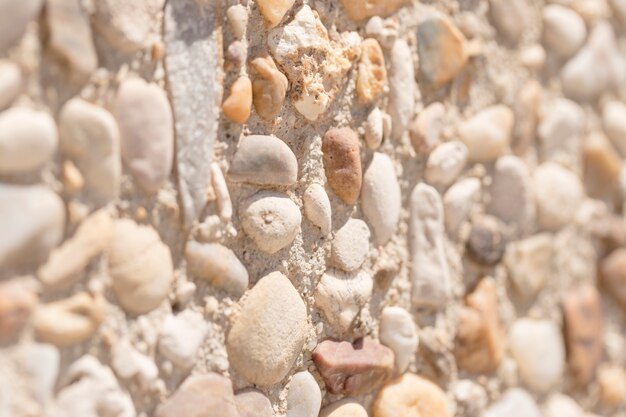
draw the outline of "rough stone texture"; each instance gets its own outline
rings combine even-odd
[[[331,252],[331,260],[334,265],[345,271],[354,271],[362,265],[369,255],[369,247],[370,231],[367,223],[359,219],[349,219],[335,234],[332,245]]]
[[[293,376],[289,384],[287,398],[287,410],[286,417],[318,417],[322,400],[320,389],[313,375],[306,371],[297,373]]]
[[[235,296],[242,296],[248,285],[248,273],[245,267],[237,257],[233,251],[222,245],[217,243],[202,244],[194,241],[191,241],[186,244],[185,253],[188,269],[194,276],[208,281],[213,285]]]
[[[358,69],[358,75],[356,88],[359,101],[364,104],[371,103],[383,93],[387,83],[387,74],[385,66],[385,62],[383,52],[378,42],[374,39],[369,38],[364,40],[361,44],[362,51]]]
[[[393,306],[384,308],[381,314],[380,321],[379,336],[381,343],[387,346],[394,352],[395,360],[395,368],[396,372],[401,373],[405,372],[416,352],[419,340],[416,327],[409,312],[400,307]]]
[[[155,26],[154,18],[162,9],[164,0],[151,0],[129,3],[124,0],[103,0],[95,2],[94,28],[116,48],[124,52],[131,53],[147,46],[152,37],[161,29]]]
[[[352,130],[348,128],[330,129],[324,136],[322,147],[324,167],[329,186],[340,199],[345,203],[350,205],[354,204],[357,200],[361,191],[362,181],[362,172],[361,161],[359,151],[360,146],[357,134]]]
[[[243,392],[238,393],[235,396],[235,402],[238,412],[239,412],[238,417],[273,417],[273,412],[270,400],[264,395],[261,392],[253,390],[248,390]]]
[[[372,405],[372,417],[408,417],[412,416],[427,417],[451,417],[452,415],[449,410],[448,401],[444,392],[436,385],[432,382],[420,376],[410,373],[405,373],[404,375],[384,386],[379,392]]]
[[[240,142],[228,172],[228,177],[234,181],[268,186],[277,185],[291,185],[296,182],[298,173],[298,164],[295,156],[289,147],[281,140],[273,136],[251,135],[242,138]]]

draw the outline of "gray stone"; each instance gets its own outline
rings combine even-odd
[[[247,270],[237,257],[233,251],[218,243],[203,244],[193,241],[189,241],[185,249],[185,256],[188,264],[187,268],[194,276],[208,281],[213,285],[230,293],[235,296],[242,296],[247,287],[249,279]]]
[[[298,167],[297,159],[289,147],[281,140],[273,136],[251,135],[242,138],[230,166],[227,177],[236,182],[244,182],[259,185],[271,186],[284,185],[292,185],[297,181]]]
[[[3,0],[0,4],[0,52],[4,52],[15,44],[23,35],[29,22],[37,17],[43,5],[43,0]]]

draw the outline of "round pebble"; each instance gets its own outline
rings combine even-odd
[[[470,119],[460,125],[459,130],[460,139],[467,146],[469,153],[469,160],[472,162],[488,162],[497,158],[506,152],[510,145],[515,118],[512,110],[502,104],[487,108],[481,111]]]
[[[553,162],[547,162],[537,167],[533,175],[533,187],[537,209],[537,216],[539,224],[546,230],[553,231],[558,230],[566,225],[571,223],[584,199],[584,191],[581,183],[578,177],[572,172]]]
[[[359,219],[349,219],[336,233],[332,243],[331,254],[331,259],[334,265],[343,270],[348,272],[356,270],[362,265],[369,254],[369,246],[370,232],[369,228],[365,222]]]
[[[376,152],[373,156],[371,163],[366,169],[363,178],[363,184],[361,193],[362,209],[368,221],[372,226],[377,244],[382,245],[386,244],[391,238],[396,231],[399,220],[401,209],[401,190],[395,173],[395,169],[392,161],[387,155]]]
[[[322,397],[320,389],[314,377],[308,371],[305,371],[294,374],[288,387],[287,402],[287,408],[286,417],[318,417],[322,401]]]
[[[235,182],[244,182],[253,184],[270,186],[285,185],[291,185],[296,182],[298,173],[298,165],[296,157],[288,146],[281,140],[273,136],[251,135],[242,138],[231,163],[228,173],[228,177]]]

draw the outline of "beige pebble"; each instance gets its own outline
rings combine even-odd
[[[538,166],[533,175],[533,186],[537,207],[537,215],[539,224],[546,230],[551,231],[558,230],[571,222],[574,218],[578,209],[582,203],[584,198],[584,191],[581,183],[578,177],[572,172],[553,162],[547,162]]]
[[[310,372],[303,371],[297,373],[292,377],[288,387],[287,400],[287,408],[286,417],[318,417],[322,401],[322,395],[318,383]]]
[[[248,21],[248,13],[246,7],[240,4],[229,6],[226,13],[230,27],[235,37],[240,40],[244,38],[246,33]]]
[[[0,343],[4,343],[12,341],[16,338],[27,323],[38,302],[38,296],[25,280],[13,279],[0,283]]]
[[[19,95],[22,89],[23,78],[20,67],[16,64],[8,60],[2,59],[0,62],[0,110],[6,109]]]
[[[381,16],[385,17],[393,13],[402,6],[407,3],[407,0],[342,0],[342,3],[348,14],[353,20],[358,21],[374,16]]]
[[[369,241],[371,233],[367,224],[363,220],[351,218],[336,232],[332,243],[331,252],[331,259],[333,264],[343,270],[348,272],[357,270],[365,261],[369,254]]]
[[[488,407],[485,413],[485,417],[543,417],[536,402],[528,392],[520,388],[512,388],[505,392],[495,403]]]
[[[405,373],[404,375],[384,386],[379,392],[372,405],[372,417],[411,417],[415,416],[424,417],[451,417],[447,399],[444,391],[432,382],[415,374],[409,373]]]
[[[436,186],[448,186],[454,182],[466,166],[468,158],[468,149],[462,142],[456,141],[450,141],[442,144],[436,147],[430,154],[427,161],[424,176],[427,182]]]
[[[417,117],[412,123],[410,127],[410,133],[411,143],[415,151],[418,155],[425,156],[429,155],[434,148],[440,143],[440,139],[443,128],[443,124],[445,113],[445,106],[441,103],[437,102],[431,104],[419,113]]]
[[[375,150],[379,148],[382,142],[384,137],[383,114],[378,107],[374,107],[368,115],[367,120],[365,124],[365,141],[369,149]]]
[[[539,44],[534,44],[527,47],[520,52],[520,59],[523,65],[532,70],[537,71],[541,70],[544,66],[546,61],[546,52],[544,48]]]
[[[609,365],[601,368],[598,373],[597,379],[600,392],[600,397],[603,404],[609,407],[614,407],[626,404],[626,371],[622,367]]]
[[[222,171],[218,163],[214,162],[211,165],[211,182],[213,186],[213,189],[216,195],[216,201],[218,208],[219,215],[224,221],[228,222],[232,219],[233,211],[232,203],[229,191]]]
[[[29,22],[37,18],[44,3],[42,0],[4,0],[0,5],[0,52],[4,52],[14,45],[23,35]]]
[[[540,233],[512,243],[508,245],[504,258],[504,263],[508,271],[508,275],[518,295],[523,299],[528,300],[536,296],[541,289],[546,285],[551,275],[551,267],[553,256],[554,237],[547,233]]]
[[[381,313],[379,325],[379,337],[382,344],[388,347],[394,352],[395,362],[395,371],[400,374],[405,372],[416,353],[419,342],[417,328],[410,313],[401,307],[392,306],[383,308]]]
[[[233,121],[241,124],[246,123],[251,113],[252,99],[252,84],[249,78],[245,76],[239,78],[232,84],[229,97],[224,102],[222,106],[222,110],[227,117]]]
[[[62,178],[64,187],[67,192],[71,194],[74,194],[81,191],[83,189],[85,181],[83,176],[79,170],[73,162],[69,160],[63,162],[62,169]]]
[[[195,277],[209,281],[213,285],[230,293],[236,296],[241,296],[245,291],[248,285],[248,273],[245,267],[237,257],[233,251],[218,243],[213,243],[203,244],[193,241],[187,243],[185,250],[185,255],[188,265],[188,269]]]
[[[626,104],[619,101],[610,101],[604,105],[602,112],[603,125],[605,133],[623,157],[626,153]]]
[[[320,411],[319,417],[368,417],[368,414],[364,407],[354,400],[348,399],[342,399],[344,400],[337,401],[326,406]]]
[[[576,103],[567,99],[560,98],[552,102],[543,116],[538,127],[539,150],[543,160],[550,160],[572,166],[578,163],[581,144],[586,122],[586,115],[582,108]]]
[[[587,31],[584,20],[577,13],[571,9],[557,4],[550,4],[543,8],[543,41],[549,51],[554,53],[561,59],[570,57],[577,52],[584,43],[587,35]]]
[[[508,150],[512,137],[512,131],[514,124],[514,115],[511,109],[503,105],[496,105],[482,110],[471,118],[460,125],[458,129],[461,141],[465,143],[469,151],[469,160],[472,162],[489,162],[504,154]]]
[[[622,306],[626,309],[626,249],[622,248],[617,248],[601,261],[599,271],[602,284],[609,290],[611,297],[617,301]]]
[[[452,185],[444,194],[443,201],[445,212],[445,225],[447,233],[452,237],[458,237],[459,232],[462,225],[467,222],[471,215],[476,209],[481,197],[481,183],[479,179],[475,178],[465,178]]]
[[[259,0],[257,3],[261,13],[267,21],[269,23],[268,27],[274,27],[278,25],[281,21],[287,12],[294,4],[295,0]]]
[[[385,61],[382,49],[376,40],[370,38],[364,40],[361,44],[362,51],[358,69],[358,75],[356,85],[357,94],[360,103],[365,104],[371,103],[379,97],[383,93],[387,83],[387,74],[385,66]]]
[[[163,9],[163,0],[147,0],[140,3],[134,2],[130,3],[124,0],[99,0],[94,3],[95,9],[93,19],[94,29],[115,48],[125,53],[132,53],[148,46],[150,39],[161,33],[161,21],[155,18]]]
[[[361,192],[362,180],[362,169],[360,155],[360,146],[359,139],[356,133],[349,128],[334,128],[326,132],[322,142],[323,162],[325,172],[329,186],[340,199],[345,203],[349,205],[355,204]]]
[[[386,244],[396,232],[400,216],[402,201],[401,190],[395,172],[395,168],[391,159],[386,154],[375,152],[373,157],[363,176],[363,182],[361,194],[362,209],[368,221],[372,227],[377,244],[382,245]]]
[[[582,149],[582,156],[584,167],[584,183],[589,195],[596,197],[600,197],[611,193],[618,180],[623,167],[622,160],[609,141],[603,134],[597,132],[589,135],[584,142]]]
[[[262,118],[266,120],[272,120],[280,111],[284,101],[289,84],[287,78],[283,73],[279,71],[273,59],[269,56],[256,58],[250,62],[251,69],[253,92],[253,101],[256,112]]]
[[[298,163],[296,157],[287,144],[274,136],[252,135],[241,139],[228,171],[228,176],[232,181],[263,185],[291,185],[296,182],[298,173]]]
[[[512,44],[517,44],[525,33],[530,23],[530,17],[528,11],[530,7],[527,0],[489,0],[489,13],[491,21],[505,41]]]
[[[201,313],[187,309],[176,315],[168,315],[163,322],[159,335],[158,347],[160,354],[170,361],[179,368],[186,370],[190,370],[196,362],[199,350],[206,336],[208,329],[208,325]]]
[[[394,43],[390,52],[388,81],[389,79],[389,91],[388,112],[392,120],[392,138],[396,140],[400,139],[408,127],[414,115],[415,107],[415,102],[414,98],[415,90],[415,70],[411,50],[406,42],[402,39],[397,39]]]
[[[321,229],[322,235],[326,236],[330,233],[332,225],[332,208],[327,194],[323,186],[319,184],[312,184],[307,188],[303,197],[303,200],[306,217],[315,225]]]

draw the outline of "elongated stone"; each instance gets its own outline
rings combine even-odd
[[[414,101],[415,87],[415,71],[411,51],[406,42],[401,39],[397,39],[394,43],[390,53],[389,90],[389,99],[388,112],[392,119],[392,136],[396,141],[402,136],[409,126],[411,119],[412,121],[415,105]]]
[[[232,161],[228,174],[229,178],[234,181],[268,186],[291,185],[296,182],[298,173],[298,164],[295,156],[287,144],[274,136],[252,135],[242,138]]]
[[[456,141],[450,141],[442,144],[436,147],[430,154],[427,163],[425,173],[425,179],[430,183],[436,185],[447,186],[454,182],[465,167],[468,157],[468,149],[462,142]]]
[[[376,240],[379,245],[383,245],[388,242],[396,231],[400,216],[401,206],[401,192],[395,172],[395,170],[392,160],[386,155],[378,152],[373,155],[371,163],[366,169],[363,178],[363,182],[361,196],[363,211],[367,219],[372,226]]]
[[[333,264],[342,270],[350,272],[356,270],[362,265],[369,255],[369,246],[370,232],[369,228],[365,222],[359,219],[350,219],[336,232],[331,249],[331,260]]]
[[[624,308],[626,308],[626,249],[622,248],[617,248],[604,259],[600,262],[600,275],[603,285],[609,290],[612,297]]]
[[[202,244],[194,241],[190,241],[185,248],[185,255],[188,265],[188,270],[196,277],[207,280],[213,285],[226,291],[236,296],[242,296],[248,285],[248,273],[246,268],[237,257],[233,251],[218,243],[214,243]]]
[[[321,229],[322,235],[326,236],[330,233],[332,224],[332,208],[327,194],[323,186],[319,184],[312,184],[306,190],[303,198],[305,213],[308,219],[315,225]]]
[[[395,370],[399,373],[404,373],[416,352],[419,342],[416,325],[414,323],[410,313],[400,307],[391,306],[383,309],[380,319],[379,336],[381,343],[387,346],[394,352],[395,360]]]
[[[338,129],[331,129],[324,136],[322,144],[323,159],[324,167],[329,186],[344,203],[351,205],[357,201],[361,190],[362,182],[362,168],[359,150],[360,146],[357,134],[352,130],[348,128],[342,128]]]
[[[358,75],[356,87],[359,101],[364,104],[373,102],[376,98],[382,94],[387,83],[387,75],[384,57],[382,49],[376,39],[368,38],[361,43],[362,52],[358,69]]]
[[[43,5],[43,0],[3,0],[0,4],[0,52],[4,52],[21,38],[25,31],[28,23],[32,20],[37,17]]]
[[[281,110],[289,84],[286,76],[278,70],[274,61],[270,56],[256,58],[250,62],[250,72],[252,76],[253,97],[253,101],[257,114],[262,118],[266,120],[270,120],[276,116]]]

